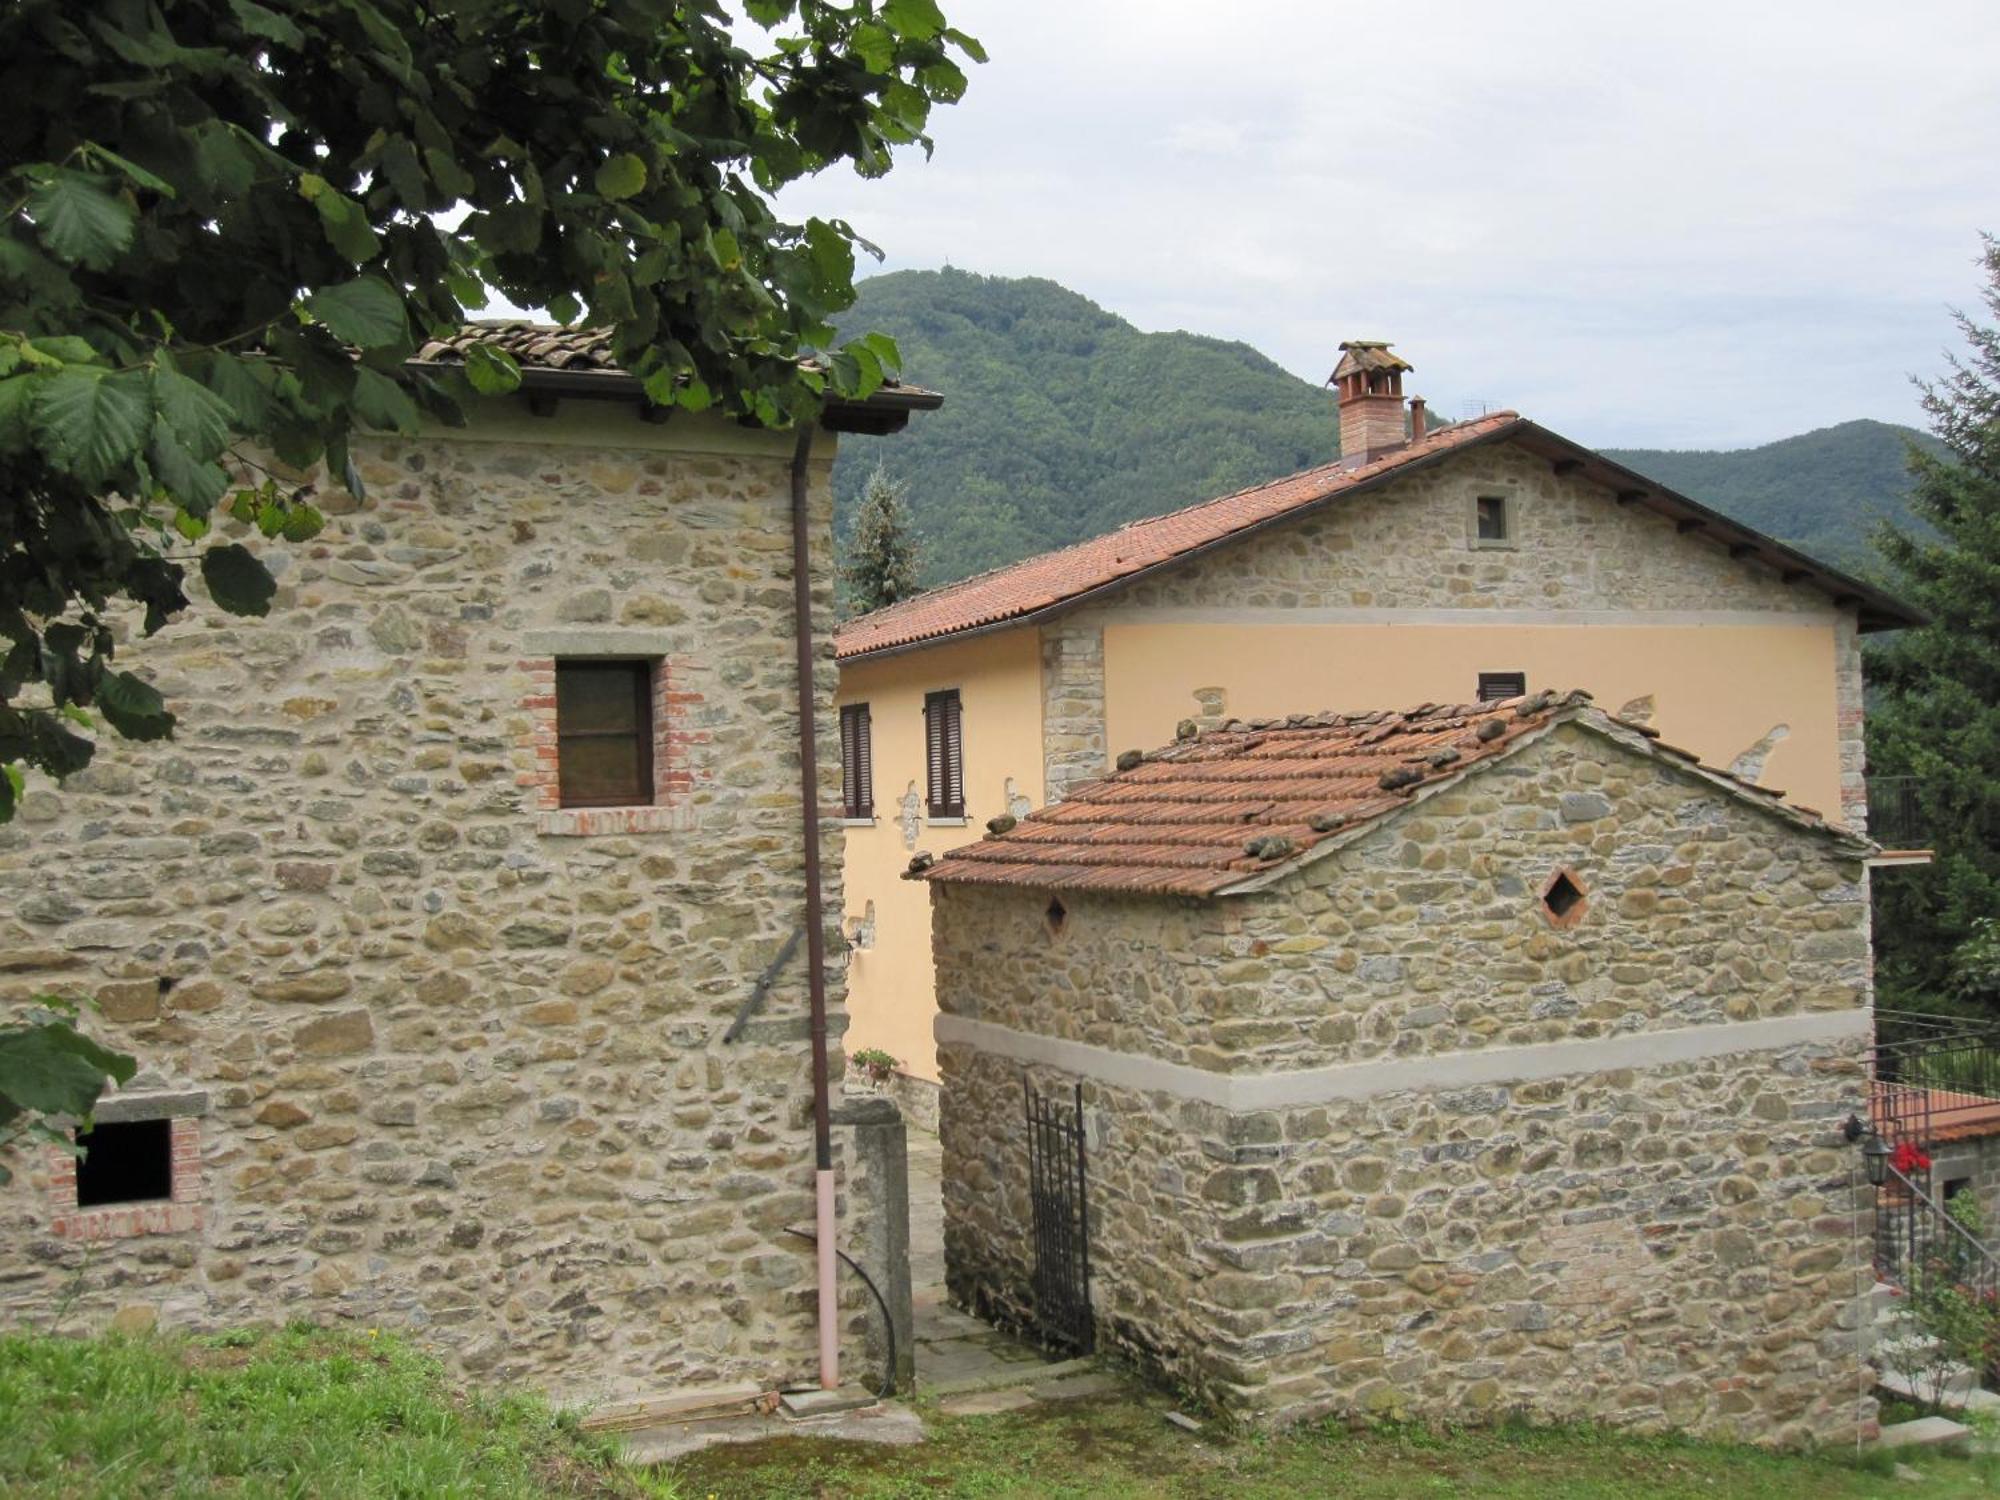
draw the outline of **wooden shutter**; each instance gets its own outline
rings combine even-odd
[[[872,800],[872,726],[868,704],[844,705],[840,712],[843,816],[850,819],[871,819],[874,815]]]
[[[934,818],[963,818],[965,814],[961,705],[958,691],[954,689],[927,694],[925,702],[926,751],[929,815]]]
[[[1483,672],[1478,674],[1477,693],[1479,702],[1493,702],[1526,695],[1527,690],[1525,672]]]
[[[556,668],[557,738],[559,805],[566,807],[651,805],[653,799],[652,666],[648,661],[558,661]]]

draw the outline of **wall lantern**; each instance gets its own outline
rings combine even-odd
[[[1872,1186],[1881,1187],[1886,1182],[1891,1149],[1880,1134],[1871,1131],[1861,1149],[1863,1157],[1867,1179]]]

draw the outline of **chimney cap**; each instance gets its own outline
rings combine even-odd
[[[1412,371],[1415,367],[1391,351],[1391,344],[1384,340],[1350,339],[1340,343],[1341,358],[1329,379],[1334,382],[1357,372]]]

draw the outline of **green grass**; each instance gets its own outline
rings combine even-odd
[[[1323,1496],[1362,1500],[1656,1500],[1698,1496],[1750,1500],[1853,1500],[1883,1496],[1930,1500],[1993,1495],[2000,1486],[2000,1467],[1990,1460],[1920,1456],[1906,1460],[1924,1474],[1922,1482],[1894,1478],[1886,1455],[1781,1455],[1745,1447],[1572,1428],[1503,1427],[1438,1433],[1410,1426],[1353,1431],[1334,1424],[1270,1436],[1190,1435],[1164,1422],[1165,1398],[1118,1396],[1039,1406],[1008,1415],[949,1419],[925,1409],[930,1442],[898,1449],[791,1438],[705,1452],[684,1460],[673,1470],[684,1495],[722,1500],[897,1500],[945,1497],[1089,1497],[1093,1500],[1301,1500]]]
[[[281,1332],[228,1334],[210,1338],[75,1339],[37,1336],[0,1337],[0,1492],[13,1500],[96,1497],[510,1497],[573,1496],[605,1500],[676,1496],[670,1478],[639,1475],[617,1465],[608,1449],[536,1399],[479,1397],[452,1388],[434,1361],[398,1338],[298,1328]]]

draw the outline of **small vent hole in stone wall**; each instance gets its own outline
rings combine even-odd
[[[1942,1199],[1946,1202],[1950,1202],[1961,1194],[1969,1191],[1971,1186],[1971,1179],[1967,1177],[1949,1179],[1943,1184]]]
[[[1573,914],[1579,914],[1579,909],[1585,898],[1585,891],[1565,872],[1558,872],[1545,889],[1542,900],[1550,917],[1560,925],[1570,919]]]
[[[171,1121],[162,1119],[101,1124],[77,1139],[87,1154],[77,1163],[76,1180],[77,1206],[89,1207],[169,1199],[172,1194]]]
[[[1044,913],[1045,924],[1050,937],[1059,936],[1066,925],[1068,913],[1066,908],[1059,898],[1052,897]]]

